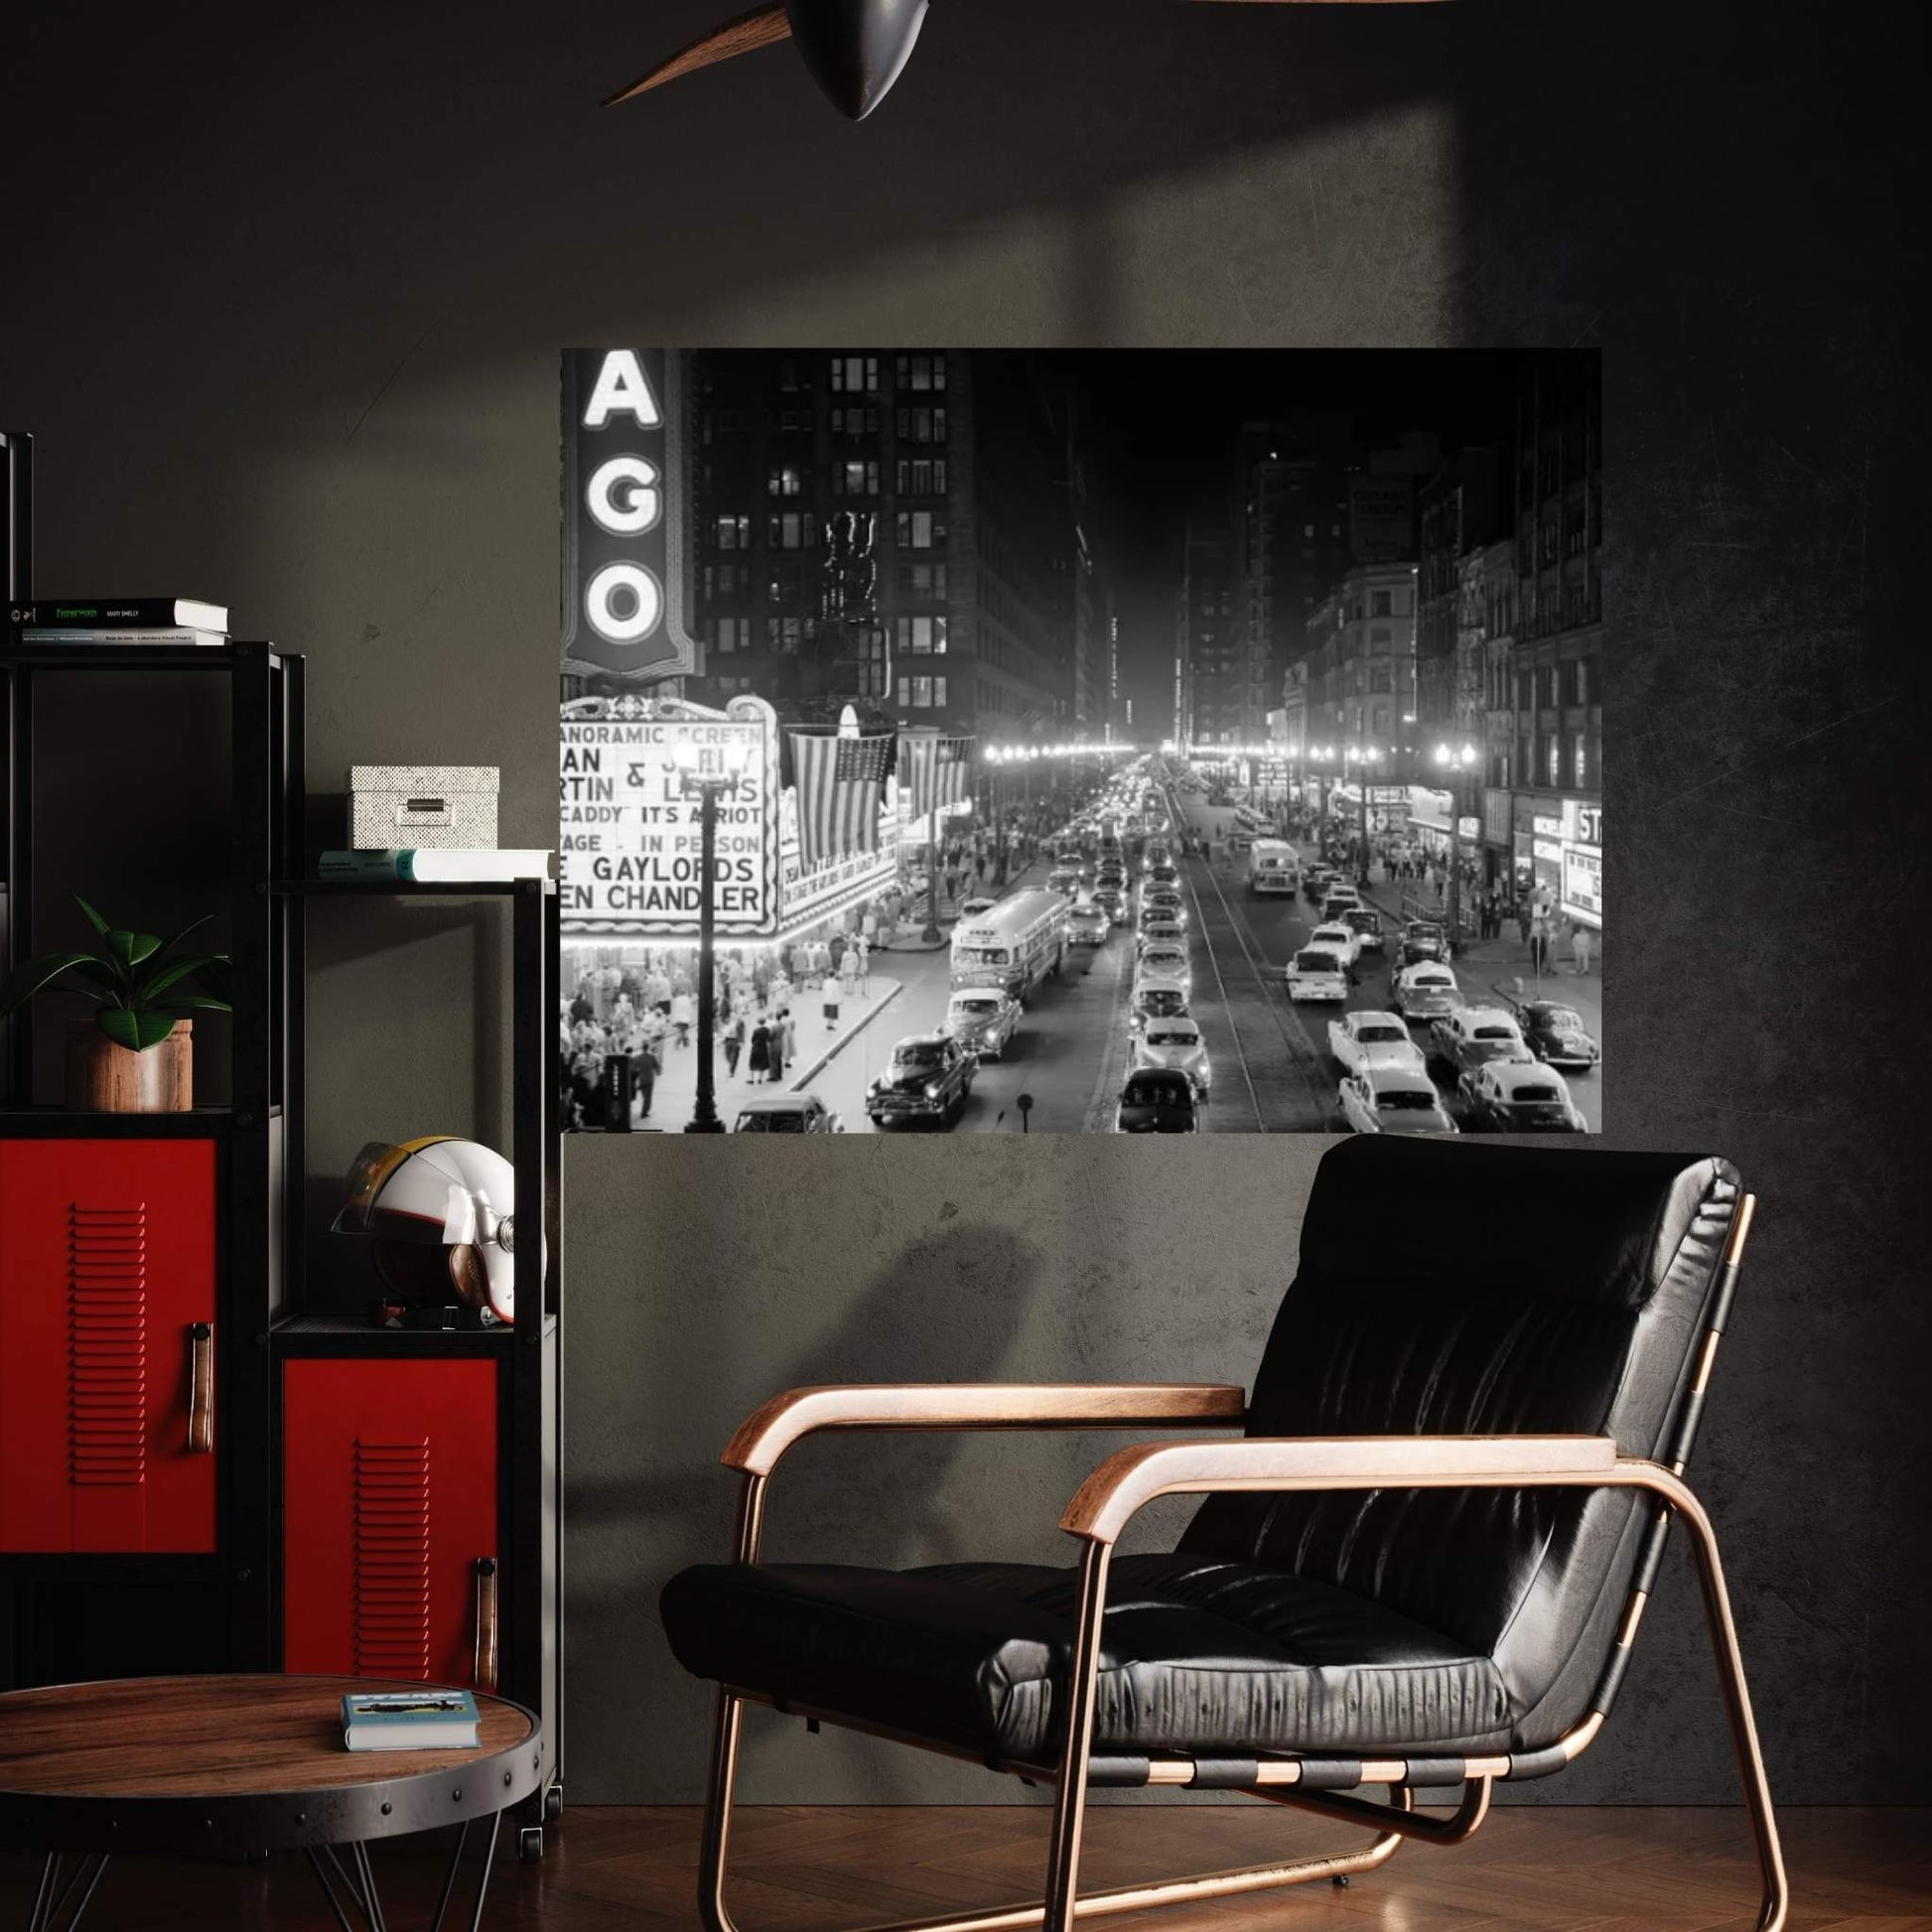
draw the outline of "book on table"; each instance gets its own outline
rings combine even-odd
[[[411,883],[509,883],[526,879],[549,879],[552,853],[547,849],[456,848],[405,848],[322,852],[317,873],[324,881],[399,881]]]
[[[342,1704],[345,1743],[348,1750],[475,1748],[479,1741],[479,1715],[474,1696],[468,1691],[426,1687],[422,1690],[343,1695]]]

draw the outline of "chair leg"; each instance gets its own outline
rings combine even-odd
[[[1754,1723],[1715,1532],[1703,1509],[1677,1503],[1677,1514],[1690,1528],[1709,1628],[1725,1698],[1745,1803],[1755,1843],[1762,1882],[1762,1902],[1756,1932],[1781,1932],[1789,1908],[1789,1891],[1766,1771]]]
[[[738,1932],[724,1897],[743,1702],[721,1685],[716,1699],[700,1859],[699,1907],[704,1932]]]

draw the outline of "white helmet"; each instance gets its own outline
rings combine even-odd
[[[376,1268],[389,1287],[410,1298],[440,1301],[453,1290],[463,1306],[487,1309],[502,1322],[514,1320],[514,1172],[510,1162],[492,1150],[469,1140],[434,1135],[395,1145],[369,1143],[357,1156],[346,1178],[346,1202],[332,1225],[335,1232],[371,1237]]]

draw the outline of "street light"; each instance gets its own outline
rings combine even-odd
[[[1449,777],[1450,802],[1448,921],[1451,937],[1460,937],[1460,820],[1462,804],[1462,781],[1475,764],[1479,753],[1467,742],[1455,749],[1441,743],[1434,750],[1434,762]]]
[[[721,1133],[727,1130],[717,1114],[715,1092],[715,856],[718,797],[737,793],[754,749],[746,739],[736,736],[722,744],[699,746],[688,733],[678,739],[672,749],[683,794],[701,798],[701,846],[697,1091],[693,1116],[686,1133]]]

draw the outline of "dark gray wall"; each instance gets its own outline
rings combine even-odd
[[[1922,312],[1918,9],[1762,6],[1735,36],[1719,8],[1197,9],[1160,0],[963,0],[935,11],[917,61],[873,124],[838,123],[781,51],[607,116],[590,103],[715,11],[709,4],[400,11],[356,1],[323,11],[157,14],[104,39],[84,9],[47,9],[8,28],[8,300],[0,316],[0,417],[41,433],[43,589],[178,589],[229,599],[241,627],[312,653],[317,783],[355,759],[500,762],[505,843],[553,842],[557,345],[568,341],[1304,344],[1597,343],[1605,346],[1613,537],[1610,826],[1616,986],[1608,1037],[1615,1139],[1727,1152],[1766,1197],[1744,1298],[1723,1359],[1699,1475],[1723,1525],[1778,1789],[1789,1800],[1924,1799],[1927,1412],[1921,982],[1925,973],[1924,375],[1904,334]],[[1253,1138],[1171,1152],[1096,1140],[872,1142],[759,1151],[661,1139],[570,1149],[571,1788],[580,1800],[695,1798],[703,1699],[666,1663],[652,1605],[671,1567],[722,1547],[729,1490],[709,1458],[752,1402],[803,1378],[1247,1374],[1287,1273],[1315,1143]],[[317,936],[315,1193],[368,1134],[501,1129],[500,1011],[468,1003],[494,983],[496,934],[434,909]],[[772,1547],[877,1557],[1052,1550],[1056,1509],[1099,1445],[996,1441],[814,1448],[776,1492]],[[1728,1796],[1720,1711],[1682,1575],[1672,1572],[1613,1730],[1552,1797]],[[774,1739],[760,1726],[749,1784],[759,1797],[1005,1798],[989,1781],[850,1741]]]

